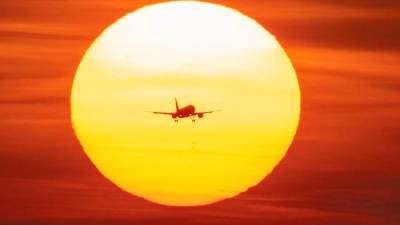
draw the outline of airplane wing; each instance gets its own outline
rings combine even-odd
[[[172,115],[176,113],[164,112],[159,112],[147,111],[145,112],[150,112],[156,114],[170,115]]]
[[[194,115],[203,114],[217,112],[222,110],[213,110],[215,111],[211,111],[199,112],[195,112]]]

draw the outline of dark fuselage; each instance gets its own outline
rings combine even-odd
[[[195,112],[195,107],[193,105],[189,105],[183,108],[180,108],[174,115],[175,117],[184,118],[193,116]]]
[[[175,100],[176,112],[165,112],[151,111],[152,113],[157,114],[170,115],[174,120],[175,118],[175,122],[178,122],[178,118],[187,118],[187,117],[191,118],[192,122],[195,122],[195,117],[202,118],[204,114],[216,112],[221,110],[207,111],[199,112],[195,112],[195,108],[193,105],[189,105],[185,107],[181,108],[179,108],[178,103],[176,97]]]

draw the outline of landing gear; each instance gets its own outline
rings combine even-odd
[[[195,116],[191,116],[190,118],[192,122],[195,122]]]
[[[173,120],[175,121],[176,124],[178,121],[178,119]]]

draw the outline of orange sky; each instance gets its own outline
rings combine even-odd
[[[342,0],[334,0],[327,4],[322,1],[247,1],[225,0],[212,2],[234,8],[255,19],[276,37],[286,51],[296,69],[302,94],[302,107],[300,124],[295,139],[286,156],[270,175],[257,186],[235,198],[210,206],[181,209],[158,206],[123,192],[99,173],[84,153],[71,128],[69,98],[74,75],[85,51],[101,32],[120,17],[140,7],[160,1],[47,1],[1,1],[0,7],[0,150],[0,222],[37,221],[103,221],[108,220],[138,222],[142,224],[249,224],[398,224],[400,219],[398,215],[400,196],[399,138],[400,124],[400,41],[400,4],[396,1],[363,1],[357,4]]]

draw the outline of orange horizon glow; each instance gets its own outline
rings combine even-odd
[[[88,49],[103,32],[120,18],[147,5],[164,2],[152,0],[138,1],[116,0],[76,1],[20,1],[1,1],[0,32],[0,91],[0,209],[0,224],[102,224],[177,224],[217,225],[282,224],[298,225],[311,224],[399,224],[400,169],[399,165],[400,97],[400,82],[399,1],[306,1],[243,1],[229,0],[207,1],[237,10],[258,23],[278,40],[294,67],[301,91],[301,117],[294,139],[284,157],[262,181],[238,195],[207,206],[183,207],[171,207],[149,202],[158,200],[133,195],[132,190],[120,188],[98,170],[86,153],[88,141],[80,143],[71,123],[71,90],[78,67]],[[231,164],[219,161],[237,160],[241,156],[251,166],[256,166],[253,160],[258,157],[261,165],[269,165],[266,154],[255,155],[257,148],[267,149],[269,123],[261,114],[269,114],[268,110],[255,112],[257,108],[264,109],[268,102],[252,99],[248,88],[253,82],[245,77],[255,77],[251,70],[244,76],[234,70],[232,75],[239,75],[235,83],[230,75],[232,64],[238,69],[254,64],[254,57],[248,58],[222,53],[219,57],[205,54],[183,66],[176,67],[168,65],[181,59],[166,51],[172,47],[166,45],[162,51],[174,57],[161,61],[162,57],[155,49],[151,55],[138,54],[128,48],[119,49],[114,40],[109,39],[115,48],[107,49],[115,53],[92,62],[94,67],[103,66],[99,74],[112,81],[104,90],[93,103],[99,111],[92,114],[95,134],[87,135],[109,143],[98,142],[100,147],[89,148],[94,154],[104,152],[97,159],[105,162],[112,151],[120,152],[118,157],[128,161],[119,178],[144,176],[154,179],[149,172],[138,174],[146,161],[152,160],[155,166],[145,167],[165,174],[174,170],[163,171],[164,167],[175,163],[175,173],[193,173],[197,161],[205,163],[200,167],[209,167],[217,163],[220,170]],[[175,111],[174,97],[177,97],[180,108],[190,104],[195,106],[197,111],[222,109],[193,123],[188,119],[181,119],[177,124],[170,116],[156,115],[144,111]],[[95,128],[103,125],[94,120],[104,120],[113,110],[106,107],[120,106],[121,99],[126,103],[128,110],[119,110],[120,121],[115,119],[107,124],[109,131]],[[245,163],[235,163],[231,178],[253,173],[245,170]],[[134,143],[135,147],[127,148],[127,155],[115,148],[120,143]],[[151,186],[155,197],[177,201],[173,196],[168,197]],[[208,170],[196,178],[213,180],[214,174]],[[245,96],[238,99],[238,106],[229,101],[230,92],[235,99],[241,92]],[[103,170],[116,166],[112,162],[100,164]],[[271,89],[265,86],[253,89],[262,93]],[[146,183],[137,181],[137,188],[146,189]],[[173,37],[172,28],[165,28],[166,35]],[[215,48],[212,53],[225,52],[227,48]],[[129,72],[132,68],[142,73],[141,77]],[[87,101],[92,88],[88,88],[84,93]],[[103,55],[91,53],[86,60]],[[226,188],[220,193],[241,191]],[[265,55],[259,59],[260,66],[265,64]],[[105,95],[107,105],[99,108]],[[190,70],[199,72],[197,77],[191,76]],[[128,163],[133,157],[142,163]],[[91,124],[83,122],[82,127],[89,129]],[[209,40],[212,36],[206,36],[195,40]],[[239,152],[241,146],[252,151]],[[219,72],[223,64],[227,74]],[[146,51],[149,43],[138,50]],[[175,72],[184,69],[179,78]],[[228,177],[220,181],[225,183],[232,179]],[[200,161],[199,157],[215,159]],[[250,143],[242,141],[248,138],[254,142]],[[162,33],[157,42],[161,46]],[[118,135],[127,131],[132,135]],[[157,74],[157,70],[170,73]],[[155,36],[144,40],[154,41]],[[125,122],[124,129],[117,127]],[[234,59],[221,62],[226,57]],[[239,108],[241,113],[231,113]],[[91,117],[88,110],[84,117]],[[110,130],[116,134],[109,137]],[[204,52],[208,48],[202,43]]]

